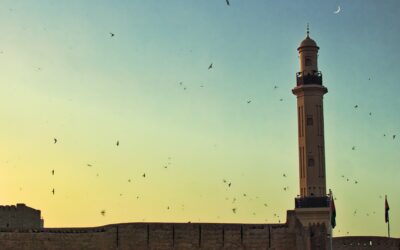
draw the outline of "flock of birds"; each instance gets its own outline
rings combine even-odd
[[[228,179],[223,179],[222,182],[226,185],[227,189],[232,187],[232,181],[226,180]],[[163,166],[166,169],[171,166],[171,157],[167,157],[169,158]],[[236,214],[239,208],[235,207],[233,208],[232,209],[232,213]],[[57,138],[53,138],[53,144],[55,144],[59,143],[59,139]],[[277,217],[279,224],[281,220],[279,215],[275,213],[274,216],[276,219]],[[104,216],[106,215],[106,210],[102,209],[100,212],[101,215]],[[233,197],[232,200],[232,204],[235,204],[238,199],[239,198]],[[120,142],[118,139],[115,143],[115,146],[118,147],[120,146]],[[285,186],[281,189],[286,192],[289,188],[289,186]],[[243,193],[242,195],[245,199],[249,197],[247,193]],[[55,169],[51,169],[51,175],[55,176]],[[52,188],[51,191],[52,195],[55,195],[55,188]],[[283,172],[282,176],[283,178],[287,178],[287,174]],[[142,173],[141,177],[146,178],[146,173]],[[264,203],[263,205],[264,207],[268,207],[268,203]],[[172,208],[168,205],[165,209],[169,210]],[[88,167],[92,167],[93,165],[88,163],[87,165]],[[256,196],[255,199],[259,199],[261,197]],[[131,183],[131,179],[126,180],[130,183]],[[136,199],[139,199],[139,196],[136,196]],[[210,68],[211,69],[212,68],[212,64],[211,63]],[[230,200],[227,196],[226,200]],[[253,215],[256,215],[255,211],[254,213],[253,211]],[[182,208],[184,208],[184,205],[182,205]],[[119,195],[122,196],[122,193]]]

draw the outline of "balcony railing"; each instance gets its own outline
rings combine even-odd
[[[296,198],[295,201],[295,207],[298,208],[310,208],[329,207],[330,205],[330,197],[326,196],[324,197],[308,197]]]
[[[297,72],[296,75],[297,82],[297,86],[304,85],[313,84],[322,85],[322,73],[319,71],[317,71],[312,74],[304,74],[304,72]]]

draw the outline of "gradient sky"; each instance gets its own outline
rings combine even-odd
[[[399,163],[400,159],[400,85],[398,81],[400,64],[400,2],[396,0],[305,0],[301,1],[283,0],[232,0],[229,8],[223,0],[84,0],[2,0],[0,7],[0,204],[15,204],[21,202],[41,210],[47,227],[92,226],[123,222],[149,221],[267,223],[277,223],[286,219],[286,210],[294,208],[294,198],[298,193],[298,165],[296,99],[291,90],[295,85],[295,74],[299,68],[296,48],[304,37],[306,24],[310,22],[311,34],[320,47],[319,66],[329,92],[324,98],[327,183],[336,196],[337,220],[336,235],[385,235],[384,210],[384,194],[389,196],[392,236],[400,237]],[[333,14],[339,5],[343,10],[337,15]],[[212,70],[206,69],[211,62],[215,65]],[[229,189],[223,179],[233,183]],[[53,145],[54,136],[60,141]],[[106,216],[99,214],[104,208]]]

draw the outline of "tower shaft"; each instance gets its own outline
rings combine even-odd
[[[315,42],[307,35],[306,39],[303,40],[298,49],[300,61],[300,72],[297,73],[297,86],[292,90],[293,94],[297,96],[298,135],[299,153],[299,169],[300,197],[326,197],[325,157],[324,136],[323,96],[328,90],[322,84],[322,74],[318,70],[318,52],[319,48]]]

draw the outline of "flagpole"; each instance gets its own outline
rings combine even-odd
[[[388,236],[390,239],[390,221],[388,221]]]
[[[330,222],[330,250],[333,250],[332,242],[333,234],[332,236],[333,232],[332,224]],[[333,198],[332,192],[330,188],[329,190],[330,202],[331,203]],[[332,210],[333,209],[331,209],[330,210],[330,214],[332,214]],[[330,203],[330,206],[330,207],[331,208],[331,205]],[[330,217],[331,218],[332,215]]]

